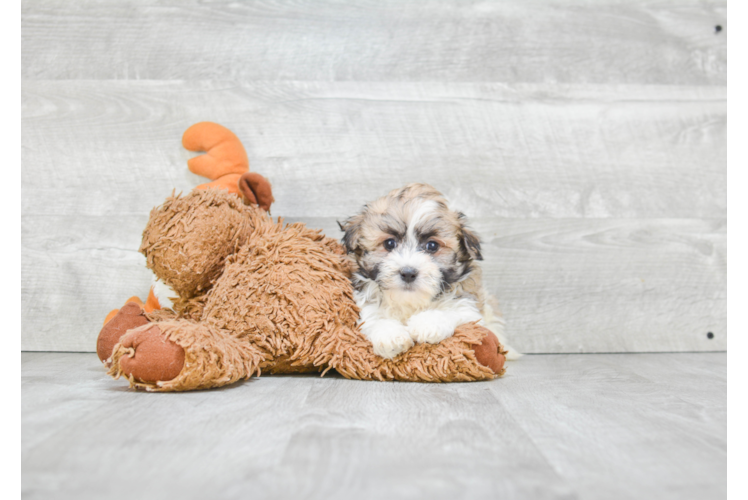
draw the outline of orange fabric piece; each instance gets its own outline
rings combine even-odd
[[[196,174],[215,181],[229,174],[235,174],[240,175],[249,171],[249,161],[245,150],[242,144],[235,134],[228,129],[218,124],[210,122],[200,122],[189,127],[183,135],[182,143],[185,148],[191,151],[204,151],[205,154],[188,160],[188,169]],[[233,181],[236,184],[238,177]]]
[[[240,175],[238,174],[227,174],[211,182],[199,185],[194,189],[227,189],[229,193],[233,194],[240,195],[239,183]]]
[[[108,313],[104,321],[104,325],[105,325],[121,310],[119,309],[114,309]],[[132,296],[125,302],[125,306],[128,303],[135,303],[141,306],[143,306],[143,302],[136,296]]]
[[[151,288],[144,307],[145,312],[149,313],[155,310],[160,310],[161,307],[153,291],[153,288]]]
[[[188,160],[188,169],[194,173],[209,178],[212,182],[201,184],[195,188],[200,190],[215,189],[225,189],[230,193],[239,196],[247,205],[258,205],[264,210],[268,212],[273,201],[271,185],[264,177],[256,173],[249,173],[249,163],[246,151],[237,136],[227,128],[212,122],[200,122],[189,127],[183,134],[182,143],[185,148],[192,151],[205,151],[205,154]]]
[[[105,318],[104,323],[102,324],[106,325],[119,311],[119,309],[113,309],[113,310],[109,312]]]

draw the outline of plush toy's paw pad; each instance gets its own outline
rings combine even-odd
[[[486,328],[486,335],[481,344],[476,344],[473,348],[477,359],[480,364],[489,368],[496,374],[502,374],[504,369],[504,364],[506,360],[505,351],[499,342],[495,334]]]
[[[427,343],[436,344],[447,338],[451,337],[454,333],[453,323],[447,319],[441,311],[426,311],[412,316],[408,322],[407,328],[413,340],[420,343]]]
[[[115,345],[119,342],[121,337],[129,330],[149,323],[148,319],[144,316],[142,307],[135,302],[128,302],[106,323],[100,332],[97,341],[97,352],[99,359],[103,362],[107,360],[111,355]]]
[[[184,365],[185,353],[183,348],[166,337],[158,326],[154,324],[146,328],[139,328],[130,332],[121,339],[121,345],[131,353],[121,356],[120,365],[123,373],[132,377],[142,382],[153,383],[172,380],[180,374]]]
[[[248,205],[257,205],[264,210],[268,211],[273,201],[272,190],[269,181],[259,174],[252,172],[241,174],[238,184],[239,190],[242,196],[244,203]]]
[[[413,340],[407,330],[403,327],[395,328],[372,335],[371,340],[375,354],[386,359],[391,359],[411,348],[414,344]]]

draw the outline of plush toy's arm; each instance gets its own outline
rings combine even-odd
[[[330,360],[328,364],[346,378],[366,380],[390,380],[428,382],[444,382],[490,380],[503,375],[506,352],[491,331],[475,323],[459,325],[454,335],[436,344],[420,343],[393,359],[385,359],[375,354],[368,339],[357,330],[348,328],[327,332],[317,342]]]

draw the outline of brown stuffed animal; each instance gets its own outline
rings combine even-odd
[[[157,391],[176,391],[217,387],[263,373],[325,372],[332,368],[347,378],[434,382],[487,380],[503,374],[504,350],[493,333],[477,324],[460,325],[453,336],[437,344],[419,344],[390,361],[374,354],[370,343],[357,328],[358,310],[354,302],[349,270],[343,246],[300,223],[287,225],[272,220],[265,211],[273,200],[269,185],[262,177],[244,183],[230,155],[247,159],[240,142],[222,126],[199,124],[210,131],[211,140],[184,141],[189,148],[208,147],[213,154],[218,143],[223,150],[191,169],[214,180],[236,175],[237,190],[217,190],[212,182],[185,196],[173,195],[152,211],[140,249],[153,273],[176,292],[172,309],[144,309],[137,300],[131,300],[106,323],[99,336],[97,348],[100,358],[108,363],[110,376],[125,376],[134,387]],[[193,126],[184,134],[200,131]],[[208,164],[230,166],[209,168]],[[244,202],[233,193],[241,192]]]

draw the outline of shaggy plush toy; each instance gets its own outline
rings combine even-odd
[[[111,312],[98,338],[97,352],[115,378],[125,376],[134,387],[157,391],[178,391],[216,387],[265,373],[325,372],[331,368],[353,379],[437,382],[488,380],[503,374],[504,350],[493,333],[477,324],[460,325],[453,336],[437,344],[419,344],[391,360],[376,356],[369,341],[357,329],[358,310],[354,302],[347,258],[341,244],[299,223],[284,225],[281,220],[274,222],[266,212],[273,201],[269,183],[257,174],[248,173],[246,154],[238,139],[228,130],[216,124],[200,123],[187,130],[183,142],[188,149],[208,152],[190,161],[190,169],[213,180],[185,196],[173,195],[151,212],[140,249],[157,278],[175,291],[169,308],[164,308],[152,290],[146,305],[133,297],[121,310]]]

